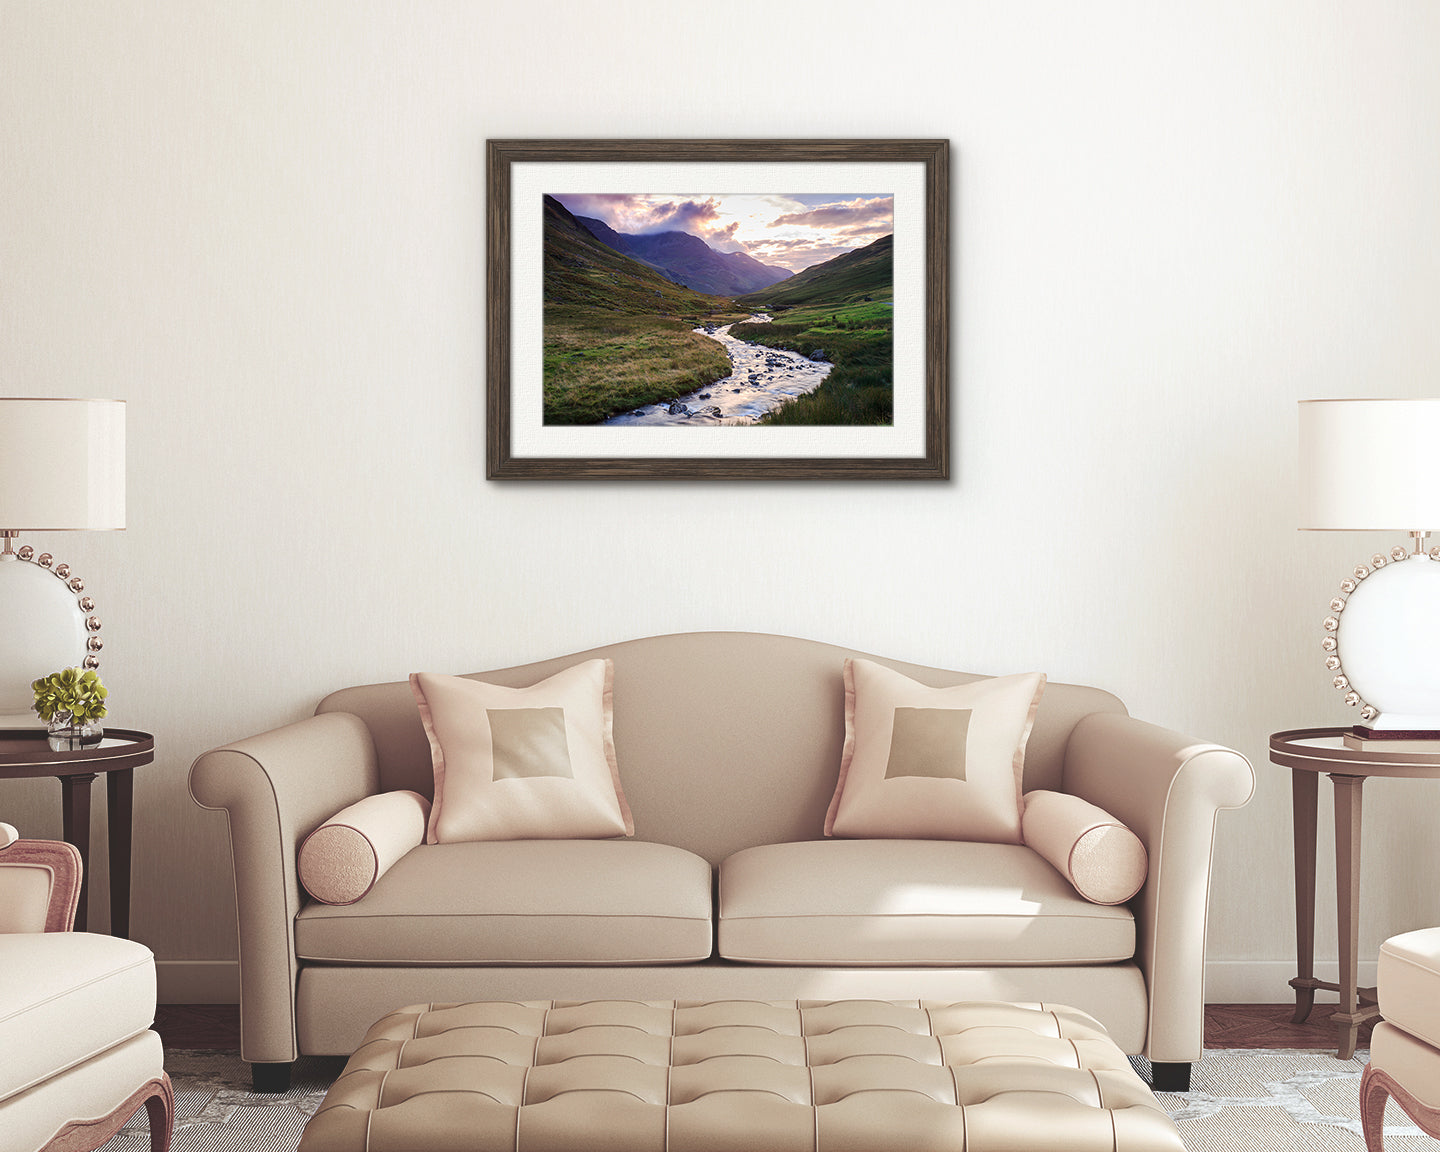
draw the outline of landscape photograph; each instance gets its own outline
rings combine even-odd
[[[887,193],[665,194],[565,192],[543,196],[543,423],[547,425],[678,426],[817,425],[893,425],[894,196]]]

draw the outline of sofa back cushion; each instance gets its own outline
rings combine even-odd
[[[472,674],[475,678],[516,687],[531,685],[585,659],[607,658],[613,661],[614,741],[620,778],[633,816],[636,839],[684,847],[716,864],[732,853],[756,845],[822,838],[826,812],[837,782],[845,733],[843,665],[846,657],[865,657],[935,688],[982,680],[978,675],[897,661],[847,648],[785,636],[735,632],[709,632],[647,637],[535,663]],[[382,790],[409,789],[433,796],[433,776],[429,745],[408,681],[348,688],[322,699],[317,712],[342,711],[361,716],[375,739]],[[1051,682],[1044,691],[1026,753],[1024,791],[1059,788],[1065,745],[1077,720],[1092,712],[1125,712],[1119,700],[1100,689]]]

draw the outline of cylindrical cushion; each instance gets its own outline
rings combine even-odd
[[[299,851],[298,870],[301,883],[316,901],[339,906],[359,902],[394,863],[423,841],[431,803],[413,791],[398,791],[366,797],[336,814],[306,837]]]
[[[1135,895],[1145,883],[1148,861],[1146,850],[1139,838],[1109,813],[1077,797],[1049,790],[1026,793],[1021,828],[1025,843],[1054,866],[1086,901],[1101,905],[1121,904]]]

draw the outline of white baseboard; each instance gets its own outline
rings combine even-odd
[[[1294,961],[1241,960],[1237,961],[1209,961],[1206,965],[1206,1002],[1220,1004],[1293,1003],[1294,993],[1287,983],[1295,974]],[[158,1000],[164,1004],[226,1004],[239,1002],[239,961],[198,961],[162,960],[157,962]],[[1359,983],[1366,988],[1376,983],[1376,962],[1369,961],[1359,964]],[[1316,977],[1332,982],[1338,979],[1338,963],[1321,961],[1316,964]],[[1334,1003],[1337,999],[1335,994],[1322,991],[1315,997],[1319,1003]]]
[[[157,960],[157,1001],[162,1004],[234,1004],[239,1002],[239,961]]]
[[[1271,961],[1242,960],[1238,961],[1208,961],[1206,965],[1205,1001],[1214,1004],[1266,1004],[1293,1003],[1295,994],[1287,982],[1297,974],[1294,960]],[[1376,961],[1362,961],[1358,966],[1358,980],[1361,987],[1373,987],[1376,982]],[[1316,961],[1315,977],[1331,982],[1338,982],[1338,961]],[[1321,990],[1316,993],[1317,1003],[1336,1003],[1338,998],[1335,993]]]

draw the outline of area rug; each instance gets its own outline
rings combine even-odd
[[[1323,1050],[1208,1050],[1193,1072],[1191,1092],[1158,1094],[1161,1102],[1175,1120],[1189,1152],[1268,1152],[1274,1150],[1364,1152],[1358,1113],[1358,1086],[1369,1052],[1343,1062]],[[177,1119],[172,1152],[294,1152],[304,1127],[345,1063],[341,1058],[307,1058],[297,1062],[292,1090],[282,1095],[254,1095],[249,1090],[249,1069],[234,1052],[169,1050],[165,1060],[176,1090]],[[1386,1147],[1389,1152],[1423,1148],[1433,1152],[1435,1146],[1392,1103],[1387,1114]],[[105,1152],[149,1152],[144,1109],[105,1148]],[[1132,1057],[1138,1071],[1148,1079],[1148,1063]]]

